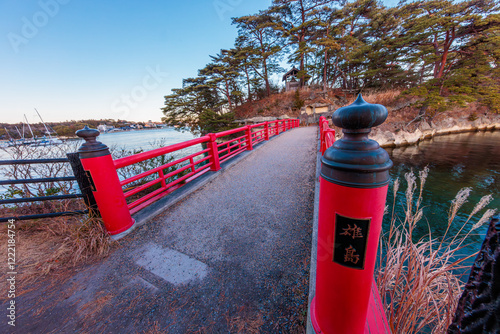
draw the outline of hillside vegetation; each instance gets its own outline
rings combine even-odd
[[[326,99],[334,98],[333,103],[341,102],[334,96],[347,97],[360,93],[370,95],[377,92],[398,91],[399,101],[408,100],[421,117],[434,117],[441,112],[471,107],[475,110],[500,111],[500,5],[492,0],[453,1],[449,0],[423,0],[411,2],[402,1],[397,7],[389,8],[374,0],[341,1],[321,0],[274,0],[270,7],[255,14],[234,18],[232,22],[238,29],[238,35],[232,47],[210,56],[211,60],[195,77],[184,79],[181,88],[173,89],[170,95],[165,96],[164,122],[187,129],[195,133],[204,133],[231,127],[233,119],[258,115],[297,114],[302,104],[310,99],[304,91],[273,96],[282,92],[281,83],[272,81],[293,66],[298,69],[297,78],[301,89],[308,87]],[[279,67],[283,59],[287,59],[290,67],[286,69]]]

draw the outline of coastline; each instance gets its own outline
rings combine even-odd
[[[460,133],[486,131],[500,131],[500,115],[492,115],[488,117],[481,117],[476,120],[471,121],[466,118],[460,118],[456,119],[449,117],[439,121],[433,122],[422,121],[414,131],[408,131],[401,129],[397,129],[394,131],[389,131],[382,128],[374,128],[370,134],[369,138],[377,141],[382,148],[394,148],[415,145],[424,140],[428,140],[434,137]]]

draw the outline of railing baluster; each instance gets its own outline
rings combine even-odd
[[[159,177],[161,180],[161,187],[165,189],[166,189],[167,185],[166,186],[166,181],[164,175],[163,169],[160,169],[158,172]]]
[[[191,167],[191,171],[194,173],[195,171],[195,167],[193,158],[192,157],[188,160],[190,160]]]
[[[246,137],[247,145],[247,150],[253,150],[252,136],[251,125],[247,126],[246,132],[247,138]]]
[[[210,139],[208,143],[207,144],[210,149],[210,156],[211,154],[210,162],[213,164],[209,167],[211,171],[216,171],[220,170],[220,162],[219,158],[218,147],[216,141],[216,135],[213,132],[208,135]]]

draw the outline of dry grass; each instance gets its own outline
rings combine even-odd
[[[260,333],[260,328],[264,323],[263,318],[261,314],[258,314],[251,317],[247,317],[238,315],[227,319],[229,331],[231,333],[237,333],[256,334]]]
[[[427,168],[419,173],[419,183],[414,173],[408,173],[404,176],[407,182],[405,213],[401,218],[395,215],[396,196],[399,186],[399,180],[394,181],[394,198],[390,231],[382,238],[380,254],[384,254],[380,260],[380,268],[376,274],[376,279],[391,329],[392,333],[418,333],[425,329],[435,333],[445,333],[452,320],[464,285],[460,278],[467,268],[462,265],[465,260],[475,256],[475,254],[465,256],[460,252],[469,235],[487,221],[493,214],[495,210],[486,210],[480,220],[470,228],[470,220],[492,200],[490,195],[483,197],[473,210],[466,221],[456,233],[449,237],[450,227],[454,225],[456,216],[460,208],[467,200],[471,189],[465,188],[461,190],[451,204],[445,235],[438,239],[432,237],[429,229],[428,235],[416,242],[412,240],[413,232],[423,217],[422,204],[422,192],[428,172]],[[468,232],[464,233],[465,228],[469,228]]]
[[[241,119],[258,116],[280,116],[286,114],[291,117],[297,117],[301,114],[299,110],[293,110],[295,95],[295,91],[283,92],[266,97],[259,100],[245,103],[234,110],[237,119]],[[336,108],[350,104],[355,100],[357,96],[353,94],[349,94],[339,89],[329,89],[326,95],[320,87],[304,87],[299,90],[300,99],[304,101],[306,105],[313,103],[332,103]],[[391,106],[397,103],[402,90],[394,89],[383,91],[369,91],[363,92],[363,97],[367,102],[381,104],[387,106]]]
[[[385,106],[389,106],[393,105],[400,95],[402,90],[396,89],[383,91],[373,92],[366,92],[362,93],[363,99],[367,102],[375,104],[381,104]],[[347,104],[353,103],[358,96],[351,95],[347,100]]]
[[[82,306],[79,310],[81,312],[85,312],[86,314],[83,320],[84,323],[88,323],[91,322],[95,315],[101,313],[104,307],[106,307],[114,297],[112,293],[101,291],[96,297],[87,303]]]
[[[161,327],[156,320],[153,325],[142,333],[147,334],[166,334],[169,332],[161,328]]]
[[[100,219],[86,216],[64,217],[16,222],[17,237],[16,242],[17,270],[22,276],[20,290],[25,286],[29,286],[35,281],[52,273],[62,274],[69,269],[88,260],[105,257],[109,254],[111,246],[111,240]],[[0,257],[6,259],[6,247],[0,249]],[[1,225],[0,232],[6,236],[6,225]]]

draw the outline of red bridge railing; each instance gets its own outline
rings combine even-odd
[[[252,150],[255,145],[270,138],[282,132],[299,126],[299,121],[295,119],[288,119],[251,125],[217,133],[211,133],[201,137],[180,143],[125,157],[114,160],[116,170],[168,154],[172,154],[181,150],[195,148],[202,143],[202,149],[183,157],[171,161],[120,181],[120,185],[124,190],[124,196],[131,214],[135,213],[198,177],[209,171],[216,171],[220,170],[220,164],[247,150]]]
[[[326,150],[327,149],[331,146],[332,146],[335,141],[335,130],[330,128],[328,124],[328,122],[324,116],[321,116],[319,121],[320,137],[320,151],[322,155],[323,155]]]
[[[117,238],[131,230],[135,222],[130,216],[207,172],[220,170],[222,163],[247,150],[252,150],[255,145],[288,130],[299,126],[299,119],[287,119],[251,125],[217,133],[211,133],[204,136],[187,141],[113,160],[107,146],[97,141],[98,130],[86,128],[77,131],[77,135],[86,141],[78,151],[85,173],[91,185],[100,214],[109,233]]]

